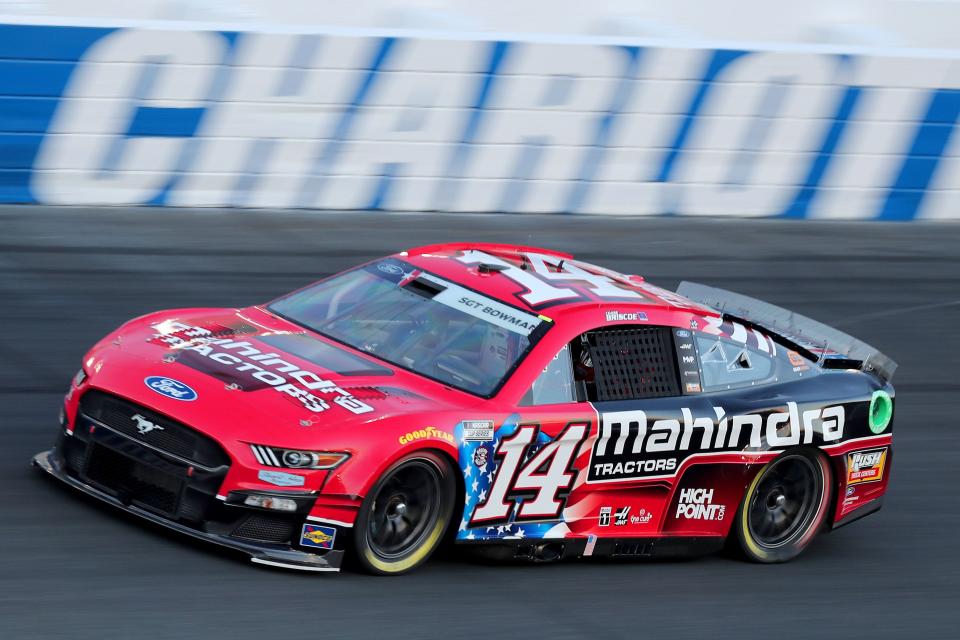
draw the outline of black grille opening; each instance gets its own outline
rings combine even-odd
[[[674,356],[672,331],[665,327],[631,327],[595,330],[587,334],[588,349],[594,369],[596,400],[601,401],[654,398],[680,395],[679,374]]]
[[[157,512],[166,516],[173,516],[176,512],[183,483],[180,479],[140,463],[107,447],[93,444],[86,470],[88,480],[115,494],[122,502],[136,504]]]
[[[229,464],[229,457],[215,441],[200,433],[163,415],[118,397],[94,389],[84,394],[80,402],[80,411],[89,417],[117,431],[160,450],[207,467],[213,468]],[[160,427],[141,434],[139,426],[144,420]]]
[[[77,475],[83,468],[86,457],[86,444],[74,438],[67,437],[62,439],[60,446],[67,470]]]
[[[179,517],[182,520],[194,523],[199,523],[204,520],[209,510],[211,504],[215,502],[213,496],[193,488],[188,485],[183,494],[181,499]]]
[[[231,533],[232,537],[272,543],[290,543],[297,523],[293,521],[290,517],[267,513],[255,513],[246,517]]]
[[[613,554],[615,556],[650,557],[653,551],[653,542],[649,541],[616,542]]]

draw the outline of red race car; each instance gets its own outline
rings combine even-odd
[[[316,571],[337,571],[347,553],[374,574],[402,574],[425,561],[445,537],[496,557],[542,561],[593,556],[638,557],[709,553],[731,542],[753,561],[778,562],[794,558],[820,533],[878,510],[890,476],[894,363],[864,343],[807,318],[750,298],[687,282],[675,293],[558,252],[528,247],[467,243],[415,248],[347,271],[264,305],[240,309],[185,309],[159,312],[130,321],[92,347],[65,398],[56,446],[33,459],[40,468],[77,489],[168,528],[245,552],[256,563]]]

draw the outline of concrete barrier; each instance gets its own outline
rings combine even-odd
[[[158,22],[107,27],[20,23],[0,25],[0,202],[45,204],[279,207],[445,211],[485,211],[900,220],[960,218],[960,136],[953,135],[960,112],[960,52],[800,45],[718,45],[575,36],[491,36],[479,34],[331,29],[239,31]]]

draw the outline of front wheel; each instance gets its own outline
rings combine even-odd
[[[735,527],[740,546],[747,558],[756,562],[769,563],[784,562],[792,559],[801,553],[817,534],[825,521],[830,501],[831,473],[828,461],[823,454],[803,451],[785,453],[762,468],[750,485],[738,511]]]
[[[439,544],[452,515],[456,484],[451,466],[442,456],[429,452],[417,452],[400,460],[383,474],[363,503],[356,522],[353,541],[357,555],[364,569],[377,575],[395,575],[407,572],[425,562]]]

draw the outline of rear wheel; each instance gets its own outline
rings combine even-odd
[[[453,508],[456,483],[449,463],[441,456],[428,452],[418,452],[400,460],[383,475],[363,503],[356,522],[354,545],[361,564],[369,572],[381,575],[395,575],[409,571],[426,561],[439,544],[450,520]]]
[[[822,454],[803,451],[785,453],[761,469],[749,487],[739,509],[735,527],[740,546],[748,559],[758,562],[771,563],[788,561],[801,553],[821,529],[829,506],[831,475],[829,464]]]

